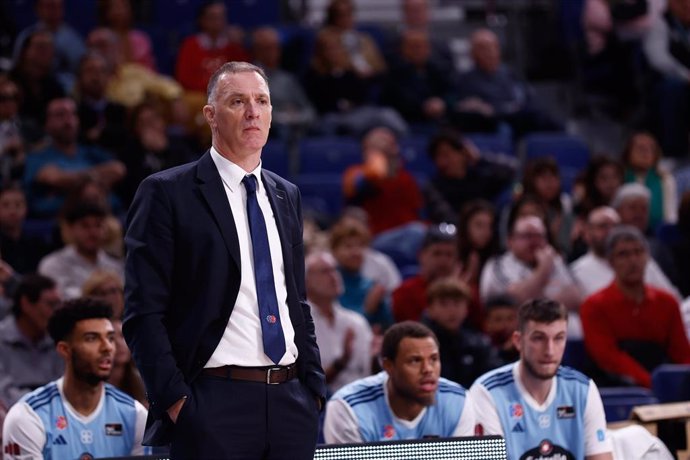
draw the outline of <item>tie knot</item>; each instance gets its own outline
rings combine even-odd
[[[245,176],[242,181],[248,193],[255,193],[257,188],[257,182],[256,177],[252,174]]]

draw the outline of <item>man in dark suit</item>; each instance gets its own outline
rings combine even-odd
[[[212,130],[212,147],[198,161],[155,174],[143,181],[131,205],[126,240],[126,309],[123,331],[146,384],[150,407],[144,444],[164,445],[170,442],[172,458],[275,459],[312,459],[325,387],[309,306],[305,303],[302,228],[299,190],[294,185],[261,167],[260,157],[271,123],[270,93],[263,70],[248,63],[230,62],[221,67],[210,80],[204,115]],[[266,304],[273,304],[274,311],[266,313]],[[256,220],[262,220],[263,235]]]

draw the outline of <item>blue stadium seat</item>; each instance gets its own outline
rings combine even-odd
[[[662,403],[684,401],[690,401],[690,365],[672,364],[664,364],[656,368],[652,374],[652,388],[654,394]]]
[[[334,218],[339,215],[343,207],[342,178],[341,174],[327,174],[298,174],[294,181],[300,190],[302,198],[302,208],[307,211],[311,211],[328,218]]]
[[[286,178],[290,178],[290,161],[289,152],[285,143],[285,142],[278,140],[269,140],[262,150],[262,167]]]
[[[632,409],[636,406],[650,404],[656,404],[660,402],[649,389],[641,387],[609,387],[605,388],[598,388],[601,395],[607,422],[612,422],[625,420],[629,419]]]
[[[429,137],[422,135],[414,135],[400,139],[401,156],[403,157],[405,164],[405,168],[414,175],[419,177],[423,180],[433,175],[435,171],[435,166],[427,154],[427,148],[429,141]]]
[[[515,156],[515,150],[512,141],[509,136],[498,134],[476,133],[467,133],[464,137],[471,142],[483,153],[501,154],[511,156]]]
[[[524,144],[525,160],[529,161],[531,159],[543,156],[551,156],[556,159],[560,167],[569,167],[576,168],[580,170],[586,168],[589,162],[590,156],[590,151],[588,146],[580,139],[565,133],[557,133],[549,132],[547,133],[533,133],[526,136],[523,140]]]
[[[347,167],[360,163],[362,159],[360,144],[355,140],[349,137],[328,136],[309,138],[301,140],[299,148],[299,174],[342,174]]]

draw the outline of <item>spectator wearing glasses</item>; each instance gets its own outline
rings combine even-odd
[[[482,272],[480,283],[480,294],[483,302],[492,296],[507,294],[511,296],[519,303],[538,297],[546,297],[564,304],[572,312],[576,311],[580,304],[582,297],[563,259],[553,247],[548,243],[546,227],[542,219],[536,216],[518,217],[509,232],[507,244],[508,249],[505,254],[491,259],[487,262]],[[578,329],[579,320],[569,322],[569,337],[576,337],[582,334]]]

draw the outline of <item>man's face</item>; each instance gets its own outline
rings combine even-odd
[[[342,239],[337,246],[333,248],[333,254],[339,265],[346,270],[353,272],[359,272],[364,261],[364,252],[366,248],[366,245],[360,237],[355,236],[351,236]]]
[[[94,99],[101,99],[105,95],[108,79],[106,64],[105,60],[98,58],[90,58],[84,62],[80,69],[79,80],[79,84],[80,90],[84,95]]]
[[[618,281],[627,286],[638,286],[644,283],[644,274],[646,265],[648,258],[648,254],[643,244],[636,240],[621,239],[615,244],[609,256],[609,263],[613,270]]]
[[[514,231],[510,236],[508,240],[508,248],[517,258],[528,265],[532,265],[536,263],[536,251],[547,245],[546,230],[542,222],[539,218],[532,216],[523,218],[519,218],[515,225]]]
[[[76,142],[79,126],[79,121],[76,106],[73,100],[64,98],[62,99],[56,99],[50,102],[46,111],[46,132],[59,144],[71,144]]]
[[[267,140],[271,123],[271,105],[269,89],[264,79],[257,72],[242,72],[233,74],[225,74],[218,80],[215,91],[215,97],[204,108],[204,115],[212,130],[214,146],[224,155],[233,155],[239,158],[245,158],[261,151]]]
[[[400,341],[395,361],[383,359],[383,366],[390,378],[390,383],[397,394],[411,404],[416,404],[428,407],[434,403],[441,369],[439,350],[435,341],[432,337],[420,338],[413,338],[407,337]]]
[[[513,306],[509,306],[493,307],[486,315],[484,321],[484,332],[491,338],[493,345],[501,346],[510,338],[517,329],[518,325],[518,320],[517,311]]]
[[[440,298],[433,301],[427,308],[427,313],[428,317],[449,332],[457,332],[465,321],[468,313],[468,299]]]
[[[615,210],[608,208],[596,209],[590,214],[585,230],[585,239],[590,249],[599,257],[603,257],[605,253],[605,247],[606,239],[611,229],[621,221]]]
[[[690,26],[690,0],[669,0],[668,7],[671,13],[679,19],[683,23]]]
[[[403,19],[407,27],[412,28],[427,28],[429,21],[429,12],[427,0],[405,0],[403,3]]]
[[[428,37],[425,32],[419,31],[408,31],[405,35],[401,46],[401,50],[403,58],[410,63],[416,66],[423,66],[428,61],[431,54],[431,49]]]
[[[227,24],[227,14],[226,9],[223,3],[214,3],[207,7],[199,22],[201,30],[214,37],[223,32]]]
[[[619,205],[617,210],[620,216],[621,223],[627,225],[632,225],[642,232],[645,233],[648,226],[649,216],[649,203],[647,199],[643,197],[630,197],[626,199]]]
[[[103,318],[96,318],[78,321],[69,339],[67,340],[69,357],[73,372],[77,380],[94,386],[100,382],[105,381],[110,377],[116,349],[114,328],[110,320]]]
[[[27,46],[25,54],[25,63],[31,70],[37,74],[44,75],[50,72],[53,66],[54,52],[54,45],[52,37],[48,32],[41,32],[30,38],[31,42]]]
[[[105,232],[104,219],[99,216],[86,216],[73,223],[71,227],[75,245],[79,253],[93,254],[97,253],[103,243]]]
[[[421,250],[419,255],[420,269],[420,273],[429,281],[450,275],[455,267],[457,260],[457,248],[455,242],[439,242],[431,244],[427,247]]]
[[[254,34],[253,49],[255,59],[265,67],[271,69],[279,67],[281,56],[281,47],[279,38],[275,30],[265,28],[267,29],[261,29]]]
[[[0,228],[15,229],[20,227],[24,221],[27,211],[27,204],[24,194],[19,190],[8,190],[0,195]]]
[[[307,297],[317,299],[329,299],[334,300],[342,294],[343,290],[343,285],[342,278],[337,269],[337,263],[333,257],[329,256],[324,256],[316,259],[307,267],[306,276],[306,281]]]
[[[476,67],[487,73],[492,73],[497,70],[501,63],[501,52],[497,37],[492,32],[486,31],[480,31],[472,39],[472,46],[471,53]]]
[[[456,148],[450,144],[442,141],[437,147],[433,161],[440,175],[453,178],[464,178],[466,173],[468,159],[465,151]]]
[[[533,378],[547,380],[555,376],[562,359],[566,344],[567,324],[566,320],[562,319],[549,323],[541,323],[530,320],[526,324],[523,331],[516,331],[513,336],[513,341],[520,354],[520,359],[526,372]]]
[[[52,27],[59,25],[62,21],[64,16],[64,8],[62,0],[39,0],[36,5],[36,12],[39,19]]]
[[[42,291],[35,303],[30,302],[26,297],[22,297],[22,316],[26,318],[32,325],[35,330],[47,333],[47,327],[49,319],[52,315],[55,309],[60,305],[61,301],[57,288],[53,288]]]

